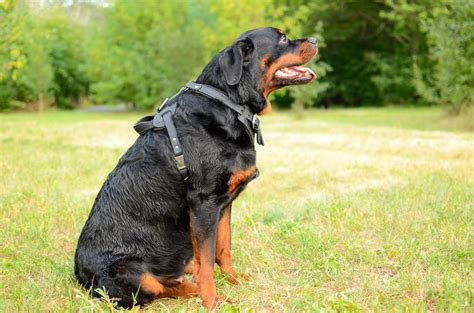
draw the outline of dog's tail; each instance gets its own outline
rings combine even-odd
[[[100,298],[106,301],[116,302],[118,307],[122,307],[126,309],[130,309],[135,305],[141,305],[145,303],[138,303],[138,297],[134,297],[134,293],[132,291],[128,291],[122,286],[116,284],[112,278],[106,276],[98,279],[94,289],[89,287],[91,294],[95,297]],[[135,289],[135,295],[138,295],[138,289]]]

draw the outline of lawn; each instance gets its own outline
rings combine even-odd
[[[287,113],[277,113],[261,118],[266,147],[258,147],[258,167],[261,174],[236,201],[233,210],[233,255],[237,268],[252,274],[253,280],[237,287],[227,284],[216,269],[217,291],[233,303],[224,305],[222,311],[253,309],[257,311],[447,311],[473,311],[474,207],[474,136],[433,108],[413,109],[386,109],[310,110],[303,120],[296,120]],[[136,138],[132,125],[140,114],[108,114],[72,112],[52,112],[41,114],[0,114],[0,311],[94,311],[111,310],[110,304],[93,299],[75,282],[73,275],[73,256],[77,239],[99,188],[122,154]],[[200,310],[200,299],[166,299],[155,301],[149,309],[167,311]]]

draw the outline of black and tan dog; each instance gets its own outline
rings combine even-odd
[[[185,93],[173,117],[189,171],[189,179],[184,182],[177,169],[170,142],[165,130],[148,132],[138,138],[123,156],[108,177],[98,195],[80,236],[75,258],[75,274],[80,283],[97,295],[94,289],[105,288],[109,296],[118,300],[119,305],[125,307],[147,304],[155,298],[200,295],[206,308],[213,311],[222,300],[217,296],[213,275],[214,262],[218,264],[231,283],[238,283],[239,275],[232,265],[230,247],[230,227],[231,203],[257,174],[255,145],[233,111],[218,101],[197,93],[190,91]],[[312,70],[299,66],[308,62],[317,52],[316,38],[292,40],[276,28],[260,28],[243,33],[234,43],[215,56],[204,69],[196,82],[216,87],[238,105],[247,106],[251,112],[262,114],[270,111],[269,93],[284,86],[309,83],[316,77]],[[196,284],[184,278],[184,273],[193,273]]]

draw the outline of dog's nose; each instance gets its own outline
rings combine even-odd
[[[307,39],[311,44],[316,45],[317,45],[317,41],[318,41],[317,39],[313,37],[310,37]]]

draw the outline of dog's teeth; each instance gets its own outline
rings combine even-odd
[[[293,66],[288,68],[292,73],[297,74],[309,75],[316,76],[312,69],[306,67],[300,66]]]
[[[308,77],[312,76],[316,77],[315,73],[309,68],[308,68],[301,66],[293,66],[291,67],[286,67],[282,68],[277,71],[276,70],[275,76],[282,79],[296,79]]]

